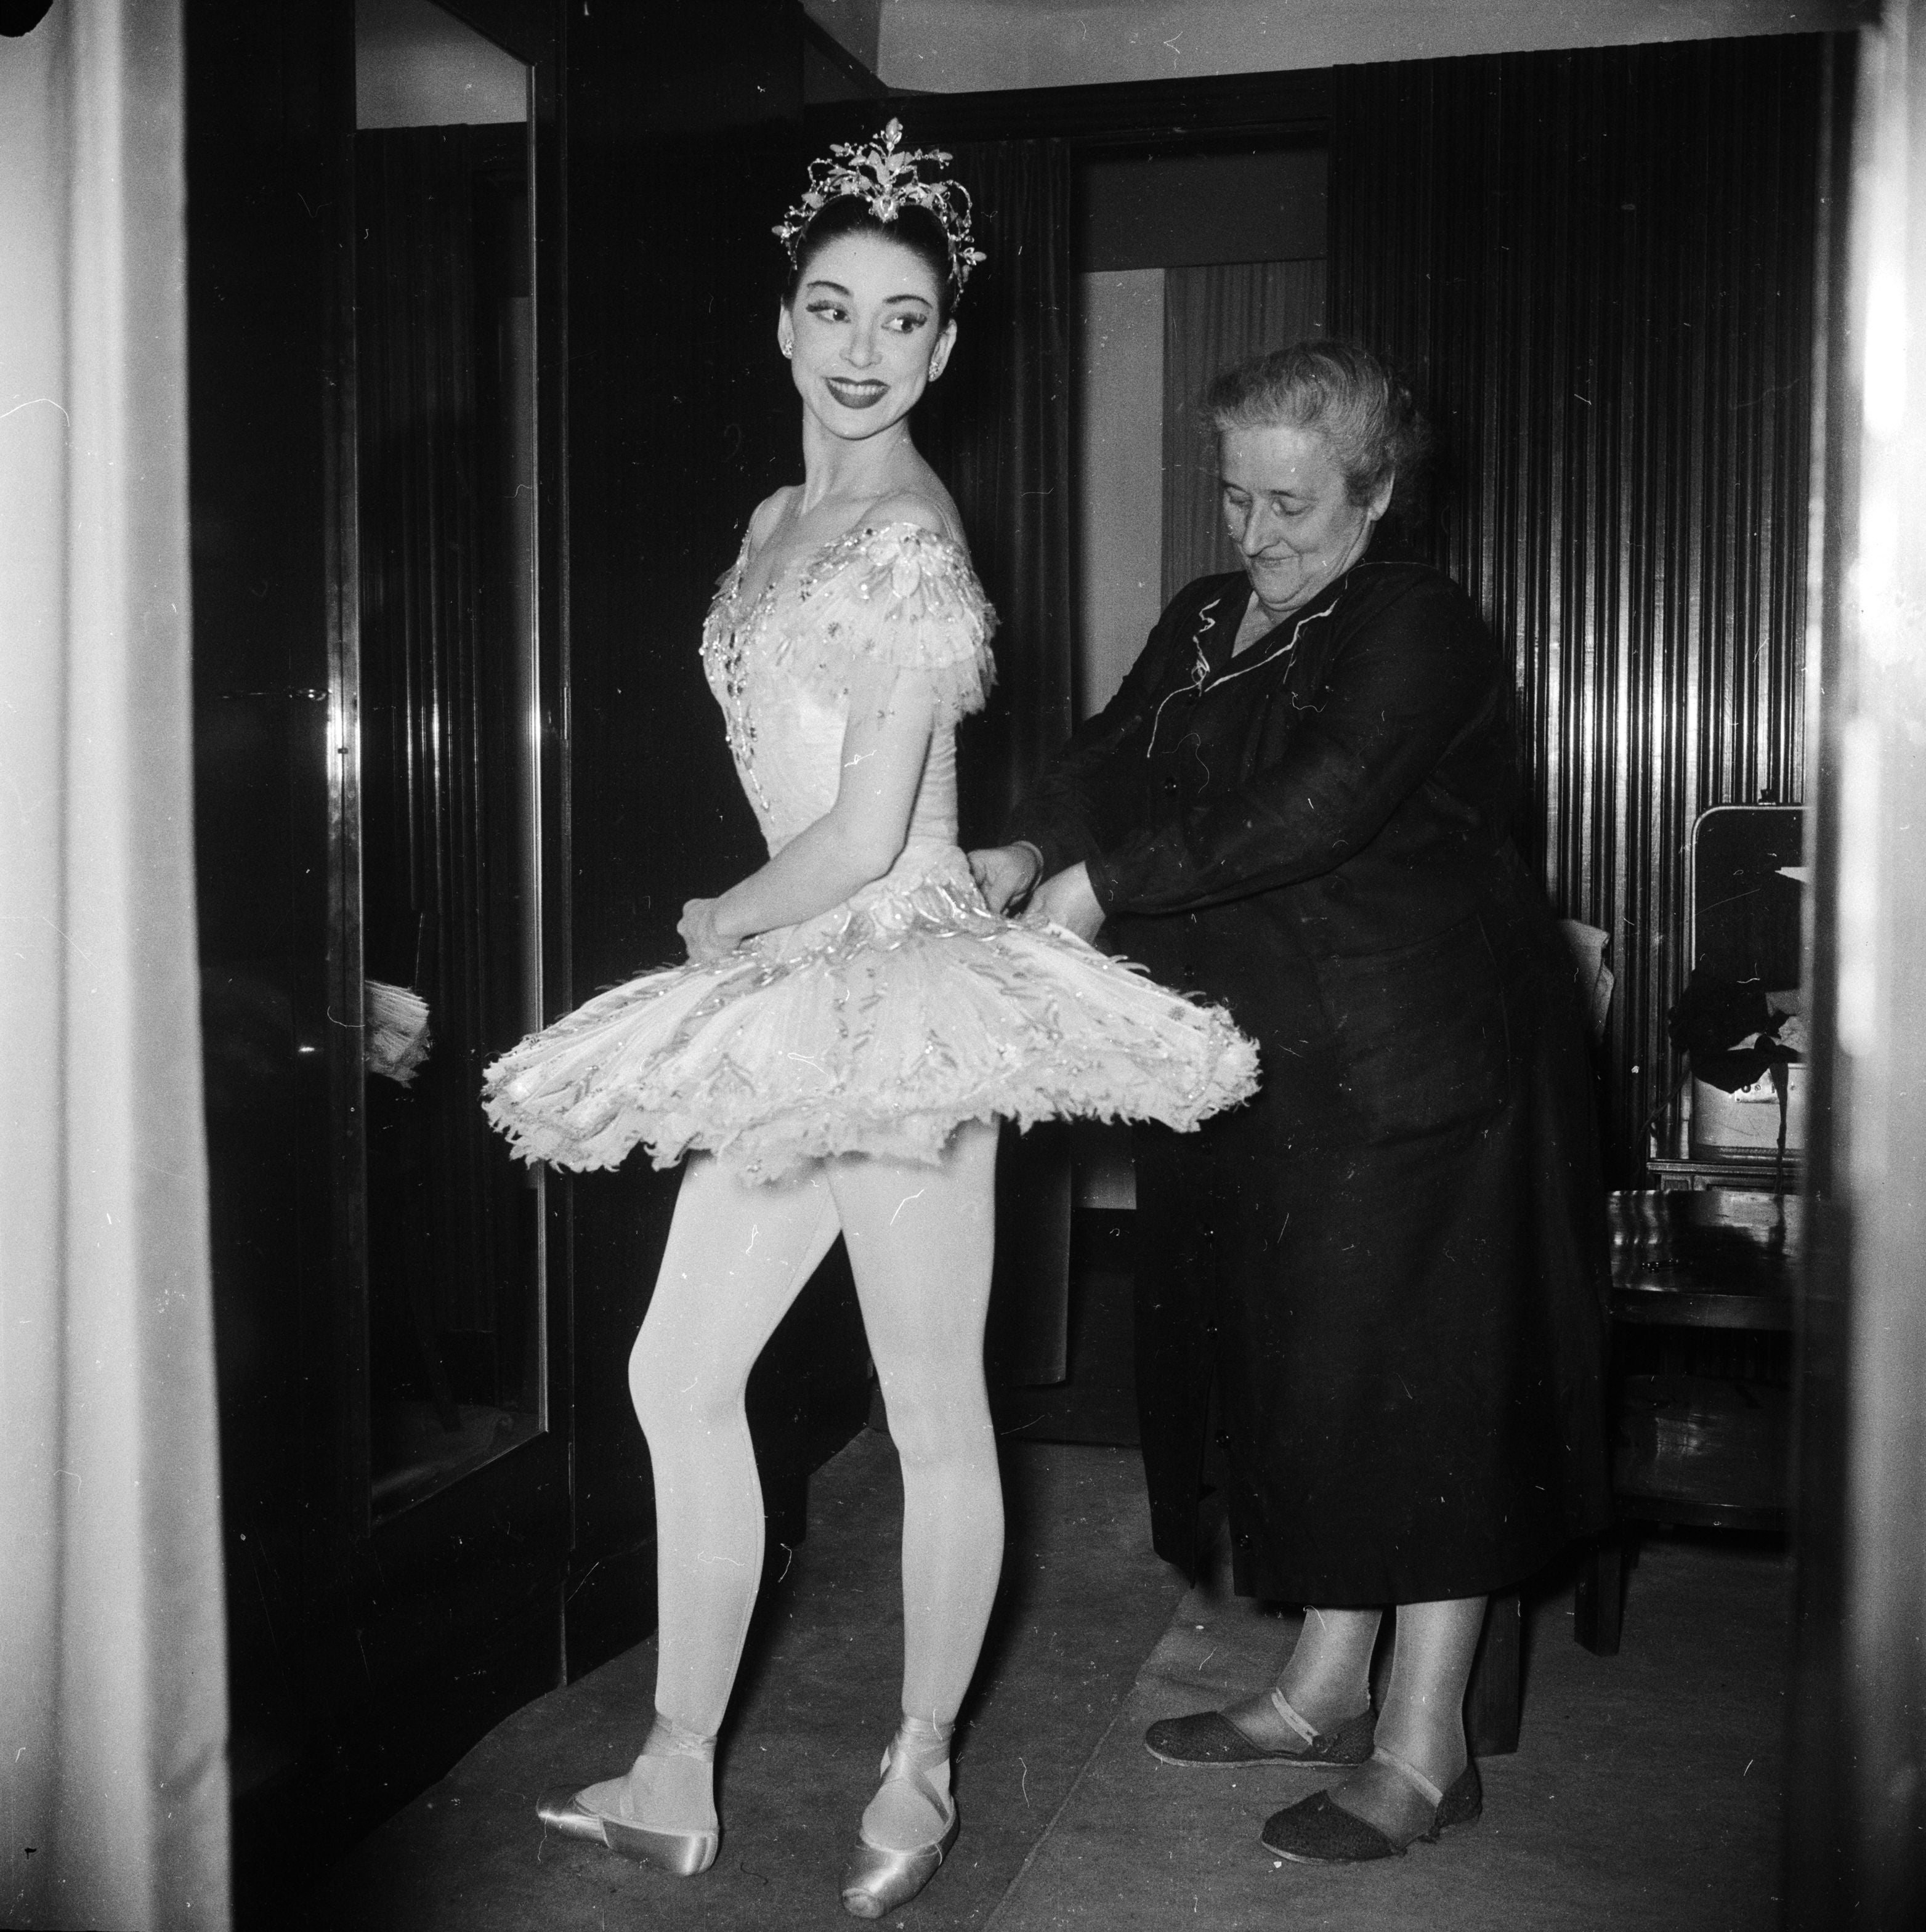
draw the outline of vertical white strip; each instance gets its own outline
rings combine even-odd
[[[1153,268],[1089,274],[1078,278],[1076,426],[1077,601],[1076,636],[1079,715],[1088,717],[1106,704],[1142,647],[1160,610],[1162,506],[1162,436],[1164,271]]]
[[[1160,611],[1162,578],[1164,271],[1154,268],[1088,274],[1078,278],[1077,389],[1075,413],[1077,692],[1079,717],[1089,716],[1106,704],[1139,652]],[[1136,1202],[1128,1130],[1081,1123],[1076,1138],[1077,1202],[1082,1208],[1130,1208]]]
[[[1876,718],[1863,715],[1847,722],[1841,734],[1840,787],[1840,818],[1837,1028],[1840,1044],[1847,1053],[1863,1058],[1873,1053],[1877,1044],[1880,920],[1880,731]]]

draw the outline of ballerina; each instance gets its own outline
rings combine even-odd
[[[545,1822],[681,1876],[706,1869],[720,1844],[712,1762],[762,1570],[764,1514],[743,1396],[757,1356],[838,1234],[844,1236],[904,1482],[903,1712],[842,1884],[848,1910],[877,1918],[914,1895],[940,1867],[959,1828],[949,1762],[953,1720],[975,1668],[1001,1565],[1002,1503],[981,1358],[991,1274],[998,1124],[1074,1114],[1154,1120],[1184,1130],[1254,1090],[1256,1052],[1222,1014],[1171,993],[1060,928],[992,914],[957,844],[955,724],[985,701],[994,616],[971,569],[955,503],[910,439],[910,412],[954,350],[956,301],[976,262],[965,192],[923,171],[949,157],[904,151],[893,121],[875,145],[836,148],[781,227],[792,269],[776,326],[802,403],[804,478],[758,507],[707,616],[701,650],[740,778],[770,845],[769,862],[716,898],[689,901],[680,923],[688,961],[614,987],[506,1054],[486,1076],[488,1114],[522,1155],[579,1169],[614,1166],[642,1144],[658,1166],[686,1163],[662,1268],[630,1361],[630,1388],[653,1465],[658,1541],[660,1646],[654,1726],[626,1774],[542,1799]]]

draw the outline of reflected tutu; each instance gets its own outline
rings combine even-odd
[[[1010,921],[986,910],[960,853],[953,849],[919,878],[882,880],[820,919],[763,935],[718,962],[649,972],[606,992],[497,1060],[485,1076],[486,1111],[520,1156],[578,1170],[614,1168],[640,1143],[659,1168],[702,1148],[752,1180],[776,1180],[808,1160],[853,1153],[934,1161],[962,1122],[1001,1116],[1022,1124],[1064,1115],[1159,1121],[1181,1130],[1249,1096],[1258,1083],[1256,1049],[1222,1012],[1196,1005],[1056,926]]]

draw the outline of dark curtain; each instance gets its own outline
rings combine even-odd
[[[989,258],[973,273],[958,314],[958,344],[947,370],[919,410],[918,443],[956,496],[980,575],[998,614],[997,686],[986,712],[961,728],[958,742],[962,836],[965,846],[993,842],[1022,788],[1066,738],[1073,721],[1070,440],[1072,324],[1070,154],[1061,140],[1007,140],[963,144],[954,151],[953,172],[970,193],[977,242]],[[1054,1123],[1004,1140],[999,1179],[998,1272],[986,1352],[993,1379],[1013,1384],[1059,1382],[1066,1373],[1072,1167],[1067,1127]]]
[[[1004,141],[965,144],[954,151],[954,173],[972,195],[976,233],[989,259],[973,274],[958,314],[958,344],[947,370],[919,410],[918,443],[955,495],[980,577],[1001,620],[995,644],[998,684],[985,715],[965,725],[959,742],[963,842],[968,846],[993,839],[1021,788],[1067,736],[1072,721],[1070,458],[1072,290],[1070,152],[1063,141]]]
[[[1512,659],[1528,782],[1519,836],[1559,913],[1607,929],[1618,982],[1605,1049],[1610,1154],[1622,1184],[1645,1160],[1647,1121],[1671,1087],[1665,1014],[1684,984],[1685,854],[1694,818],[1711,804],[1800,798],[1821,41],[1810,38],[1754,39],[1338,69],[1333,82],[1329,329],[1388,350],[1412,375],[1442,438],[1431,512],[1414,532],[1420,545],[1467,590]]]
[[[1216,442],[1202,411],[1204,394],[1215,375],[1258,355],[1324,333],[1325,261],[1316,259],[1172,267],[1165,274],[1162,592],[1166,602],[1196,577],[1238,567],[1237,557],[1224,537],[1218,501]]]

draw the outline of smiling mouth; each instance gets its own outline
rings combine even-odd
[[[856,382],[832,377],[826,379],[826,385],[836,400],[848,407],[860,410],[873,406],[887,394],[888,385],[876,381]]]

